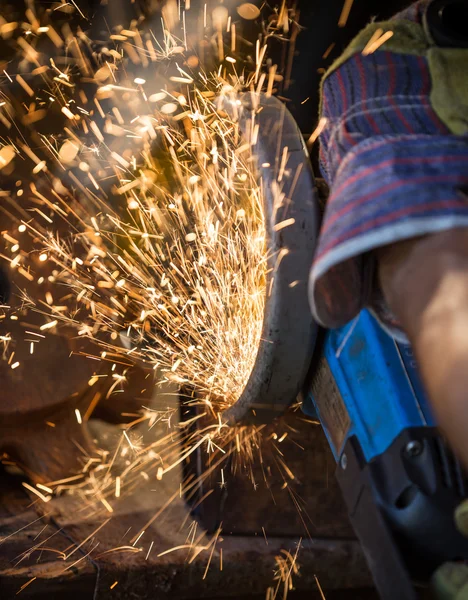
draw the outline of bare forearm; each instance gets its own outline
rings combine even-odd
[[[438,419],[448,438],[468,466],[468,229],[456,229],[450,231],[395,245],[381,250],[379,255],[381,284],[389,306],[400,321],[412,344],[418,359],[423,380]]]

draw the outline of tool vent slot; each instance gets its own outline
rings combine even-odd
[[[446,488],[453,489],[458,496],[465,499],[468,487],[468,477],[461,464],[451,449],[447,445],[445,441],[442,437],[436,437],[434,441],[435,451],[440,467],[440,475],[442,483]]]

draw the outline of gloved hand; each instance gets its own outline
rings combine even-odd
[[[468,597],[468,566],[457,563],[446,563],[437,570],[432,580],[432,594],[436,600],[466,600]]]
[[[432,577],[431,588],[435,600],[464,600],[468,599],[468,565],[461,563],[451,562],[441,566]],[[468,501],[464,501],[458,508],[455,514],[455,519],[459,530],[468,538]]]
[[[315,261],[311,272],[310,293],[315,318],[326,327],[337,327],[356,317],[362,308],[369,307],[395,337],[410,340],[414,348],[425,385],[440,423],[451,443],[468,466],[468,404],[466,397],[468,378],[468,199],[468,49],[464,47],[439,47],[425,18],[430,1],[422,0],[386,23],[371,23],[356,39],[325,75],[321,110],[325,125],[320,140],[321,167],[331,189]],[[444,14],[439,8],[436,17]]]

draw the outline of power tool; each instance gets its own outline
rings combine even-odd
[[[344,328],[327,333],[321,361],[317,369],[312,387],[304,403],[304,411],[320,419],[337,463],[336,476],[342,490],[354,530],[361,543],[380,596],[385,599],[396,598],[411,600],[418,597],[415,588],[425,585],[436,568],[445,562],[468,558],[468,542],[457,529],[454,520],[454,510],[468,495],[468,480],[460,464],[440,433],[418,377],[417,366],[411,347],[395,342],[380,326],[368,311],[363,311],[355,321]],[[327,377],[326,394],[314,394],[319,378]]]
[[[384,331],[369,311],[363,311],[355,321],[340,329],[327,332],[323,344],[311,356],[317,331],[307,306],[307,264],[311,258],[318,226],[318,199],[308,156],[300,133],[287,109],[277,99],[245,95],[238,118],[246,137],[252,129],[252,112],[261,132],[254,152],[265,184],[265,210],[271,266],[262,339],[252,373],[240,400],[223,415],[228,423],[259,423],[278,415],[303,387],[303,409],[309,416],[319,417],[337,464],[336,472],[355,532],[361,543],[380,596],[384,599],[414,600],[427,586],[434,571],[443,563],[468,559],[468,540],[456,529],[454,511],[468,495],[468,479],[461,465],[439,431],[419,378],[417,366],[411,347],[397,342]],[[287,170],[282,162],[285,147],[292,150]],[[278,232],[277,223],[289,219],[292,226]],[[312,384],[307,388],[306,373],[312,364]],[[286,260],[277,265],[281,253]]]
[[[336,473],[355,532],[361,543],[380,596],[384,599],[412,600],[418,597],[416,589],[425,587],[436,568],[447,561],[468,559],[468,540],[455,528],[454,511],[468,495],[468,479],[461,465],[439,431],[419,378],[416,361],[411,347],[395,341],[366,309],[354,321],[341,329],[328,331],[322,345],[312,351],[318,330],[311,318],[307,302],[307,273],[318,225],[318,198],[305,145],[290,113],[277,99],[261,97],[243,99],[246,118],[240,117],[241,127],[248,131],[252,124],[248,116],[255,102],[263,138],[256,144],[257,161],[264,165],[265,203],[272,267],[270,274],[272,292],[267,299],[264,326],[256,363],[242,396],[223,416],[231,424],[264,422],[280,414],[303,388],[303,412],[320,420],[337,464]],[[286,211],[277,216],[272,191],[276,189],[281,151],[286,146],[292,148],[291,166],[281,191],[289,199]],[[295,219],[294,224],[279,237],[274,223],[285,218]],[[282,248],[288,248],[287,261],[275,267],[275,261]],[[312,372],[311,384],[306,384],[308,367]],[[277,127],[271,126],[273,115]],[[297,177],[297,168],[303,165]]]
[[[455,510],[468,495],[467,475],[439,430],[419,379],[417,365],[411,347],[397,342],[386,333],[369,312],[363,311],[354,321],[341,329],[327,333],[322,351],[323,355],[303,409],[319,417],[337,463],[336,475],[345,499],[353,527],[361,543],[380,595],[384,599],[397,598],[410,600],[417,597],[418,588],[423,588],[437,568],[444,563],[468,559],[468,540],[458,531],[454,516]],[[434,44],[440,47],[458,49],[468,47],[468,38],[460,23],[466,21],[468,3],[464,0],[432,0],[425,8],[423,19],[424,29]],[[327,377],[326,394],[313,393],[322,377]]]

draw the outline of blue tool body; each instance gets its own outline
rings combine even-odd
[[[312,399],[336,460],[340,458],[347,440],[351,436],[356,435],[367,463],[386,451],[401,432],[410,427],[436,426],[420,382],[416,363],[411,347],[394,341],[379,325],[369,312],[363,311],[354,322],[340,329],[328,332],[323,352],[340,394],[342,404],[333,406],[321,407],[319,399]]]
[[[416,363],[411,347],[395,342],[382,328],[369,312],[363,311],[355,321],[340,329],[327,332],[310,391],[305,394],[303,409],[307,415],[319,417],[337,464],[336,476],[346,502],[351,522],[365,553],[381,598],[385,600],[413,600],[417,598],[414,583],[424,584],[441,563],[458,558],[468,559],[468,542],[456,528],[453,516],[456,508],[468,494],[468,481],[464,470],[439,431],[419,378]]]

